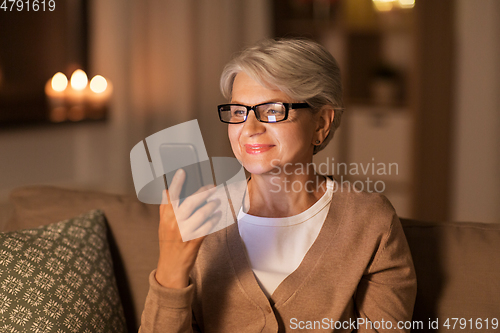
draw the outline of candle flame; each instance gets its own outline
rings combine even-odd
[[[90,89],[95,93],[103,93],[106,89],[108,85],[107,81],[106,80],[103,76],[99,75],[97,75],[93,77],[90,83]]]
[[[78,90],[83,90],[87,86],[88,80],[86,73],[82,70],[78,69],[73,72],[73,73],[70,80],[71,86],[73,89]]]
[[[55,74],[52,79],[51,82],[52,89],[58,92],[61,92],[65,90],[68,84],[68,80],[66,76],[63,73],[59,72]]]

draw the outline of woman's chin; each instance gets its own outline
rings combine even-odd
[[[247,162],[246,164],[244,161],[243,165],[246,170],[253,175],[259,175],[268,174],[273,171],[273,167],[269,164],[257,163],[251,163]]]

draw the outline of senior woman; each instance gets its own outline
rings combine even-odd
[[[212,189],[187,198],[175,211],[171,204],[161,204],[159,233],[160,255],[157,268],[150,276],[150,289],[142,316],[141,332],[281,332],[299,330],[305,331],[368,332],[405,332],[404,321],[411,321],[416,292],[416,279],[410,252],[399,220],[387,199],[379,194],[360,192],[327,176],[316,174],[312,164],[313,155],[325,147],[339,125],[342,112],[341,80],[338,65],[330,53],[317,43],[301,39],[264,40],[239,54],[225,67],[221,79],[221,90],[230,103],[218,106],[220,120],[228,124],[228,135],[234,155],[251,175],[247,182],[247,191],[241,203],[234,203],[236,223],[207,236],[183,242],[177,223],[187,223],[208,230],[222,218],[219,200],[210,200]],[[184,171],[177,171],[168,193],[172,199],[178,197],[185,178]]]

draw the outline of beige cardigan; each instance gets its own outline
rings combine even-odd
[[[346,186],[340,187],[336,184],[330,209],[320,233],[298,268],[281,283],[269,299],[260,288],[250,266],[237,224],[231,220],[229,226],[210,235],[204,240],[191,275],[190,285],[183,289],[164,288],[156,282],[153,270],[149,279],[150,287],[142,317],[140,332],[190,332],[194,331],[223,333],[286,332],[297,331],[350,332],[357,328],[357,332],[409,332],[409,330],[397,329],[398,321],[411,321],[416,292],[416,278],[410,251],[399,220],[392,206],[384,196],[372,193],[359,193]],[[233,220],[235,216],[226,211],[226,218]]]

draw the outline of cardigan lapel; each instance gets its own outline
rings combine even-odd
[[[301,286],[307,279],[310,274],[315,274],[314,270],[320,259],[329,248],[335,244],[339,236],[337,232],[344,219],[345,207],[347,203],[346,196],[336,195],[338,188],[338,184],[334,179],[334,192],[327,216],[318,236],[306,254],[299,267],[284,279],[278,286],[271,297],[276,306],[282,305],[299,290]]]
[[[226,212],[226,225],[229,225],[226,229],[226,242],[231,261],[232,267],[243,291],[247,296],[255,305],[263,310],[269,307],[269,302],[266,296],[259,286],[251,268],[243,241],[240,236],[236,217],[242,205],[248,179],[243,183],[234,183],[227,186],[230,198]],[[232,214],[230,205],[234,209]]]
[[[264,311],[265,309],[269,307],[269,302],[265,294],[260,287],[252,270],[249,262],[244,244],[239,234],[237,223],[235,223],[227,228],[227,244],[231,259],[231,262],[237,278],[244,292],[253,303]]]
[[[307,278],[313,271],[317,263],[323,254],[332,243],[336,242],[338,226],[342,223],[347,201],[344,196],[335,195],[338,189],[338,184],[334,179],[334,193],[326,219],[317,238],[308,251],[298,268],[283,280],[271,296],[271,302],[278,306],[284,303],[297,291]],[[228,214],[225,217],[233,219],[235,223],[226,228],[226,237],[228,250],[230,254],[231,262],[236,275],[239,282],[246,295],[258,306],[264,310],[269,304],[267,297],[260,287],[250,265],[244,244],[240,236],[237,222],[234,216]],[[234,212],[237,215],[242,203],[243,196],[241,196],[239,201],[233,203]]]

